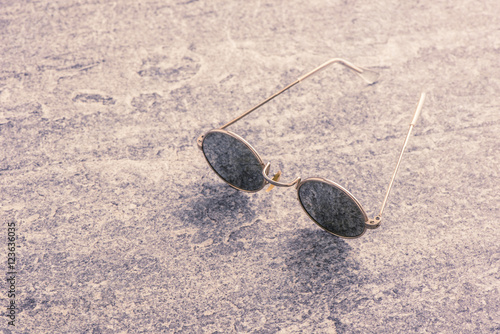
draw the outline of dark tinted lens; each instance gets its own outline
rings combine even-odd
[[[250,148],[241,141],[233,137],[226,133],[220,132],[209,132],[205,137],[203,144],[203,151],[207,160],[212,167],[218,174],[222,178],[235,187],[249,191],[255,191],[261,189],[264,185],[264,178],[262,175],[263,168],[257,156],[252,152]]]
[[[365,229],[365,216],[354,200],[349,197],[344,191],[330,184],[319,181],[307,181],[301,185],[298,192],[300,201],[305,210],[318,224],[327,230],[337,235],[347,237],[355,237],[361,235]]]

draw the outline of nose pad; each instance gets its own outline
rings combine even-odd
[[[280,170],[276,173],[275,173],[272,179],[274,181],[279,181],[279,180],[281,176],[281,172]],[[270,192],[275,186],[276,185],[270,184],[268,188],[267,187],[266,192]]]

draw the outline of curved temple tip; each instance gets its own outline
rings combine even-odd
[[[420,114],[426,97],[426,93],[424,92],[422,92],[413,118],[410,124],[413,125],[415,125],[418,118]]]
[[[379,77],[379,73],[374,71],[363,68],[359,68],[363,71],[361,72],[356,72],[359,76],[365,80],[368,84],[372,84],[376,83]]]

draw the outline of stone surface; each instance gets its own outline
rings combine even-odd
[[[75,1],[5,1],[0,1],[0,179],[2,274],[7,272],[7,222],[17,222],[18,308],[16,330],[6,324],[6,281],[2,279],[0,329],[5,333],[335,333],[494,333],[500,330],[499,266],[500,250],[496,217],[500,217],[500,125],[498,96],[500,91],[500,4],[497,0],[345,1]],[[353,241],[335,238],[315,225],[303,212],[292,188],[249,194],[233,190],[213,173],[195,143],[199,135],[224,123],[332,57],[340,57],[381,73],[378,83],[369,86],[347,69],[334,65],[293,88],[230,128],[253,145],[266,162],[272,161],[270,176],[281,168],[283,181],[316,176],[336,181],[354,194],[371,216],[377,214],[421,90],[429,93],[387,206],[382,226]]]

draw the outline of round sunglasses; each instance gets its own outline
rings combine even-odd
[[[289,183],[279,182],[281,172],[276,173],[273,177],[269,177],[270,163],[265,164],[255,149],[246,141],[235,133],[225,130],[226,128],[301,81],[322,69],[334,63],[339,63],[354,71],[371,84],[375,82],[378,75],[374,72],[357,66],[347,61],[338,58],[334,58],[323,64],[236,118],[219,128],[209,131],[198,138],[197,143],[209,165],[220,178],[235,189],[247,192],[257,192],[269,184],[268,192],[275,186],[280,187],[290,187],[295,186],[298,200],[306,214],[319,226],[331,234],[344,238],[357,238],[364,234],[367,229],[374,229],[380,226],[382,215],[386,205],[389,194],[399,167],[412,130],[421,111],[426,93],[422,93],[414,114],[397,163],[380,210],[378,215],[370,219],[357,199],[346,189],[334,182],[324,178],[314,177],[303,180],[299,177]]]

